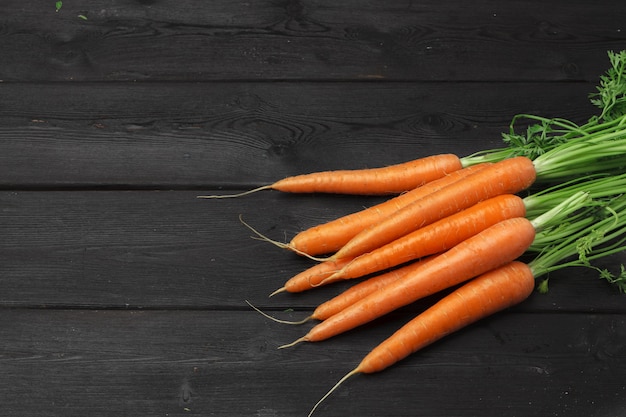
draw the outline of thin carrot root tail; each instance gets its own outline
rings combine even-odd
[[[291,321],[279,319],[272,316],[264,312],[250,303],[248,300],[244,300],[250,307],[263,316],[275,322],[283,324],[296,325],[304,324],[304,323],[308,322],[311,318],[310,316],[303,319],[299,321]]]
[[[311,417],[318,407],[341,385],[348,379],[353,376],[362,372],[358,368],[352,369],[352,371],[348,373],[337,382],[312,408],[307,417]]]
[[[336,273],[322,280],[316,284],[311,284],[312,287],[315,287],[327,285],[336,282],[341,281],[343,280],[342,276],[338,273]]]
[[[305,337],[301,337],[293,342],[283,345],[279,346],[278,349],[283,349],[292,347],[302,342],[305,342],[309,340]]]
[[[326,278],[316,283],[312,282],[309,278],[309,284],[311,288],[315,288],[323,286],[327,284],[329,284],[333,281],[328,280],[328,278]]]
[[[315,261],[321,262],[326,261],[326,258],[315,257],[304,252],[296,248],[289,244],[273,240],[266,236],[265,236],[255,229],[250,225],[243,220],[243,216],[241,214],[239,217],[240,222],[254,233],[258,239],[263,241],[268,242],[282,249],[286,249],[294,252],[299,255],[304,256]]]
[[[338,281],[338,279],[330,279],[336,275],[337,275],[338,270],[335,272],[331,273],[331,275],[325,278],[321,279],[317,282],[313,282],[312,279],[314,277],[308,277],[308,283],[311,288],[314,288],[329,284],[333,282]],[[318,276],[324,275],[326,274],[318,274]]]
[[[271,293],[268,297],[273,297],[273,296],[283,292],[287,292],[286,287],[282,287],[278,289]]]
[[[348,270],[351,265],[356,259],[356,257],[350,261],[345,265],[338,269],[334,271],[329,275],[315,285],[311,285],[314,287],[321,286],[336,282],[343,281],[349,278],[345,278],[345,271]],[[332,259],[332,255],[331,257],[328,259]]]
[[[202,199],[214,199],[235,198],[244,196],[264,190],[272,189],[272,185],[266,185],[264,186],[258,187],[250,190],[235,194],[217,195],[202,195],[196,197]]]
[[[263,241],[269,242],[270,243],[280,248],[285,249],[291,249],[290,245],[288,244],[273,240],[266,236],[262,234],[250,225],[243,220],[243,217],[240,213],[239,218],[240,222],[256,235],[257,238]]]
[[[324,285],[330,283],[343,280],[343,272],[345,267],[343,268],[338,270],[333,273],[320,282],[320,285]]]

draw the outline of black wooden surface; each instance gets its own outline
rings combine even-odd
[[[608,65],[606,50],[626,49],[626,6],[616,1],[386,1],[194,1],[66,0],[57,13],[54,1],[4,0],[0,5],[0,291],[0,411],[9,416],[241,416],[274,417],[305,415],[313,404],[371,348],[433,300],[425,300],[333,340],[279,351],[275,348],[302,335],[309,326],[287,326],[268,321],[245,305],[246,299],[282,318],[299,319],[343,287],[326,287],[307,294],[266,296],[311,263],[254,238],[238,221],[239,214],[268,236],[284,241],[301,229],[378,202],[378,198],[339,196],[298,196],[267,192],[233,200],[198,200],[195,195],[243,190],[293,174],[315,170],[380,166],[441,152],[469,153],[501,145],[500,136],[516,113],[533,113],[584,121],[595,112],[587,97]],[[549,295],[534,294],[524,303],[454,334],[380,374],[354,377],[318,410],[319,416],[626,416],[626,298],[587,270],[569,270],[553,274]],[[612,269],[625,260],[620,254],[605,261]]]

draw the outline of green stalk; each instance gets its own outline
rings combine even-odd
[[[533,160],[537,173],[537,182],[546,182],[565,179],[596,172],[614,172],[626,166],[626,116],[600,124],[591,123],[581,127],[576,126],[561,119],[545,119],[538,116],[522,115],[526,117],[542,120],[545,124],[554,124],[570,130],[565,134],[560,136],[548,136],[542,133],[542,137],[531,142],[527,140],[520,140],[507,148],[490,150],[477,153],[461,158],[463,166],[468,166],[486,162],[497,162],[504,159],[519,155],[528,157]]]
[[[536,158],[534,162],[538,181],[551,181],[564,179],[596,172],[614,172],[626,167],[626,131],[605,136],[605,142],[578,142],[561,145]],[[614,140],[612,136],[620,136]]]
[[[546,228],[536,233],[534,241],[528,249],[527,252],[532,253],[540,253],[550,246],[567,238],[572,235],[573,230],[581,230],[589,228],[597,221],[596,216],[592,213],[586,211],[576,215],[559,225],[550,228]]]
[[[626,195],[621,195],[609,201],[604,207],[604,217],[598,220],[588,227],[574,228],[566,238],[558,240],[553,244],[544,248],[529,264],[536,278],[564,268],[577,266],[591,268],[599,272],[601,277],[606,279],[617,285],[622,292],[626,292],[626,273],[622,266],[620,276],[615,276],[608,271],[592,265],[590,261],[598,259],[626,250]]]
[[[548,228],[558,226],[575,213],[585,208],[596,207],[599,203],[595,203],[587,192],[579,191],[574,193],[550,209],[531,220],[531,222],[536,231],[540,232]]]
[[[535,239],[528,251],[532,252],[540,252],[550,245],[571,235],[577,231],[590,228],[598,219],[606,214],[605,206],[620,195],[626,194],[626,173],[616,176],[596,175],[573,180],[546,189],[523,198],[526,209],[526,217],[532,222],[537,232]]]
[[[524,201],[526,209],[526,216],[532,219],[551,209],[572,195],[579,192],[586,192],[593,200],[612,197],[622,194],[626,194],[626,173],[617,175],[599,174],[593,174],[565,182],[540,191],[525,197]]]
[[[611,65],[605,75],[601,76],[597,91],[589,95],[591,102],[602,110],[600,115],[591,117],[586,124],[580,126],[573,122],[562,118],[549,118],[528,114],[519,114],[514,116],[509,126],[509,132],[503,135],[503,140],[509,146],[501,149],[494,149],[477,152],[461,159],[463,167],[485,162],[496,162],[516,156],[526,156],[535,162],[538,182],[548,182],[596,172],[612,172],[626,167],[626,50],[618,53],[607,51]],[[527,120],[534,123],[527,127],[525,135],[516,133],[515,126],[521,120]]]

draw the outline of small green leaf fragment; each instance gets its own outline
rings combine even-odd
[[[59,11],[62,7],[63,2],[61,1],[57,1],[55,4],[56,12],[60,12]]]
[[[610,283],[617,286],[621,293],[626,293],[626,267],[622,264],[620,267],[620,271],[618,275],[612,273],[606,269],[599,269],[600,277],[602,279],[606,279]]]
[[[81,19],[86,21],[87,20],[89,19],[84,15],[83,14],[79,14],[78,17]]]
[[[543,279],[539,284],[537,288],[538,292],[542,294],[546,294],[548,291],[549,290],[548,285],[548,279]]]

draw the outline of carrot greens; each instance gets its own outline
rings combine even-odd
[[[601,76],[599,86],[597,86],[597,92],[589,94],[590,102],[600,108],[602,112],[597,118],[607,120],[611,120],[619,118],[626,113],[626,51],[621,51],[617,53],[608,50],[608,55],[611,65],[606,74]]]
[[[617,175],[594,175],[577,179],[539,191],[524,198],[527,212],[526,217],[536,224],[541,224],[538,230],[533,243],[528,252],[540,252],[554,242],[561,242],[575,232],[588,233],[598,226],[597,221],[606,217],[606,213],[614,212],[612,205],[620,201],[626,193],[626,173]]]
[[[626,292],[626,270],[621,264],[619,274],[615,275],[606,269],[594,265],[590,262],[626,250],[626,195],[621,195],[611,199],[596,208],[592,216],[588,218],[590,224],[582,224],[580,220],[566,226],[567,231],[550,245],[546,246],[529,264],[536,278],[567,267],[585,267],[594,269],[600,273],[600,277],[617,286],[621,292]],[[543,286],[545,291],[547,281]]]
[[[503,148],[481,151],[460,159],[464,167],[483,162],[496,162],[502,159],[517,156],[525,156],[533,160],[537,169],[537,181],[561,180],[564,178],[596,172],[604,172],[617,170],[626,166],[626,51],[614,52],[608,51],[611,67],[601,78],[596,92],[589,95],[591,103],[601,109],[601,114],[592,116],[585,124],[580,125],[564,118],[550,118],[529,114],[519,114],[513,117],[508,132],[502,134],[503,141],[507,146]],[[524,120],[530,123],[523,134],[516,131],[516,125]]]

